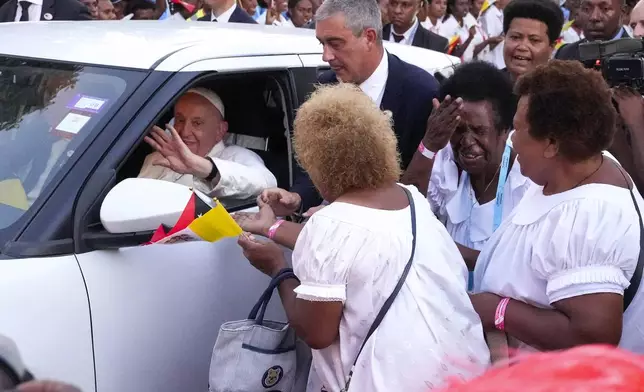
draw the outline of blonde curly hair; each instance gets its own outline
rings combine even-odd
[[[380,110],[371,99],[353,84],[342,83],[334,85],[319,87],[300,108],[295,119],[293,143],[296,155],[300,164],[308,173],[313,183],[327,201],[333,201],[348,191],[357,190],[376,189],[398,181],[401,174],[399,154],[397,150],[397,139],[392,129],[390,116]]]

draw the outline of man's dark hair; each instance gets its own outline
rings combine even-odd
[[[518,18],[522,18],[535,20],[543,22],[547,27],[547,33],[551,45],[559,38],[564,22],[564,17],[562,11],[553,0],[513,0],[504,8],[503,27],[503,32],[507,34],[513,19]]]
[[[453,75],[444,81],[440,89],[440,99],[442,100],[448,95],[454,98],[461,97],[464,101],[477,102],[486,101],[491,104],[496,114],[495,120],[498,131],[505,131],[512,127],[514,115],[516,111],[516,97],[513,93],[512,81],[508,75],[491,64],[480,61],[474,61],[458,66]]]
[[[156,10],[156,4],[154,4],[146,0],[133,0],[128,3],[128,9],[125,14],[133,14],[137,11],[142,10]]]
[[[552,60],[546,64],[539,66],[519,78],[514,90],[519,97],[528,97],[527,120],[530,135],[539,140],[551,139],[557,142],[560,155],[572,162],[582,161],[604,151],[610,146],[615,133],[616,111],[612,104],[612,92],[598,71],[585,69],[581,63],[574,61]]]

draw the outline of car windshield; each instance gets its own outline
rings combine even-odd
[[[144,72],[79,65],[0,57],[0,232],[15,224],[27,211],[49,185],[66,170],[64,163],[86,145],[81,142],[102,129],[118,108],[145,76]]]

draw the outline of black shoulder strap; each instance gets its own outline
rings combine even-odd
[[[644,225],[642,222],[642,216],[636,199],[632,189],[629,189],[639,220],[640,228],[640,251],[638,261],[633,275],[631,279],[629,287],[625,290],[624,297],[624,310],[626,310],[633,300],[638,291],[641,282],[644,265]]]
[[[641,282],[644,265],[644,224],[642,220],[642,216],[636,199],[633,190],[634,185],[630,186],[628,178],[624,173],[621,167],[617,166],[620,172],[624,177],[636,210],[640,227],[640,251],[637,264],[629,286],[624,293],[624,311],[626,310],[633,300],[638,291]]]
[[[364,347],[371,336],[381,323],[401,289],[411,268],[415,253],[416,243],[416,217],[415,206],[411,192],[407,188],[402,187],[408,197],[411,216],[412,236],[412,245],[410,258],[405,267],[398,282],[392,292],[383,305],[381,309],[375,318],[358,352],[354,361],[344,388],[340,392],[346,392],[349,387],[355,366]]]

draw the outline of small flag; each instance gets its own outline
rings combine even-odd
[[[170,228],[162,225],[156,230],[148,244],[170,244],[180,242],[199,241],[214,242],[226,237],[235,237],[241,234],[242,230],[222,205],[217,199],[211,199],[204,195],[193,191],[193,193],[180,217],[174,226]]]
[[[564,42],[563,37],[563,33],[569,29],[571,28],[574,23],[574,19],[566,23],[562,28],[561,34],[557,40],[555,42],[555,49],[557,50],[566,43]]]
[[[458,35],[456,35],[450,39],[448,46],[447,53],[451,55],[458,45],[462,44],[461,43],[460,35],[456,34]]]
[[[174,4],[180,5],[181,6],[188,12],[192,14],[195,10],[196,6],[185,1],[181,0],[172,0],[171,2]]]
[[[25,211],[29,208],[28,198],[20,180],[14,178],[0,181],[0,204],[4,204]]]
[[[494,5],[495,0],[485,0],[479,12],[479,18],[493,3]]]
[[[185,20],[188,21],[197,21],[197,20],[202,18],[202,17],[206,16],[206,13],[204,9],[199,9],[195,14]]]

